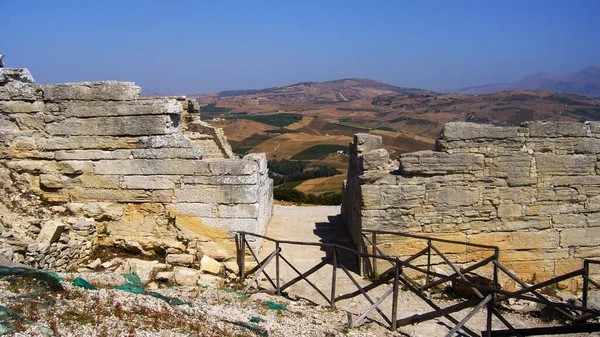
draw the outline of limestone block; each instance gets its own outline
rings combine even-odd
[[[38,236],[36,242],[43,244],[49,245],[57,241],[65,228],[65,224],[59,221],[55,220],[49,220],[44,223]]]
[[[404,154],[399,157],[400,165],[400,171],[408,175],[422,174],[426,175],[458,173],[469,173],[483,170],[484,164],[484,158],[482,154],[460,153],[456,153],[450,154],[445,152],[423,151]]]
[[[582,139],[578,138],[529,138],[526,143],[525,149],[535,152],[562,154],[571,154],[575,152],[577,144]]]
[[[587,215],[587,226],[592,227],[596,227],[600,226],[600,213],[591,213]]]
[[[252,175],[236,176],[216,176],[210,175],[206,176],[184,176],[182,179],[182,183],[186,184],[197,185],[253,185],[258,184],[259,180],[258,174],[250,174]]]
[[[63,182],[60,176],[53,174],[43,174],[41,175],[40,176],[40,186],[47,189],[59,189],[63,187]]]
[[[258,228],[258,220],[252,219],[216,218],[207,217],[202,219],[202,223],[207,226],[217,228],[229,233],[237,231],[257,232]]]
[[[590,154],[600,154],[600,139],[598,138],[581,138],[583,139],[578,139],[577,145],[575,147],[575,153]]]
[[[42,89],[44,93],[44,100],[49,101],[76,100],[90,101],[95,100],[120,101],[125,100],[132,100],[137,99],[141,92],[141,88],[137,86],[132,82],[106,81],[102,82],[81,82],[73,83],[51,84],[42,85]]]
[[[131,156],[136,159],[195,159],[199,160],[202,159],[204,150],[201,148],[154,148],[148,149],[131,150]]]
[[[112,150],[117,149],[129,149],[141,147],[141,139],[134,137],[120,137],[98,136],[76,136],[62,137],[54,136],[56,137],[38,139],[37,141],[40,148],[48,151],[57,150],[69,150],[92,149]]]
[[[146,202],[151,202],[152,192],[144,190],[126,190],[104,189],[94,189],[75,187],[68,190],[72,202],[91,202],[95,201],[116,202],[129,202],[133,203]]]
[[[481,196],[479,190],[471,187],[455,186],[448,186],[429,192],[427,198],[431,204],[443,207],[451,207],[468,206],[480,203]]]
[[[62,150],[55,152],[55,159],[59,161],[70,160],[98,160],[107,159],[124,160],[128,159],[131,155],[131,150],[118,150],[114,151],[96,150]]]
[[[197,282],[197,285],[202,286],[214,288],[223,288],[225,284],[223,278],[214,275],[202,274],[201,274]]]
[[[360,185],[396,185],[397,176],[393,175],[388,172],[364,172],[360,177]]]
[[[157,175],[155,176],[123,176],[123,182],[122,187],[126,189],[130,189],[159,190],[173,189],[175,187],[175,183],[179,178],[179,176],[173,176]]]
[[[470,238],[469,242],[480,244],[485,244],[497,246],[503,251],[511,249],[518,250],[545,249],[555,249],[559,247],[559,233],[553,230],[541,230],[543,231],[531,232],[508,232],[510,233],[500,232],[475,234]]]
[[[28,113],[39,112],[44,111],[44,105],[43,101],[32,101],[34,102],[26,101],[0,101],[0,113]]]
[[[237,159],[222,159],[218,160],[212,160],[209,162],[210,170],[213,175],[223,175],[238,176],[249,175],[254,173],[258,171],[258,165],[255,163],[247,160]]]
[[[491,125],[485,125],[472,123],[456,122],[451,122],[445,124],[441,132],[441,138],[445,140],[465,140],[482,138],[483,139],[496,139],[517,138],[521,136],[520,127],[498,127]]]
[[[354,135],[353,145],[354,143],[357,147],[357,151],[360,153],[364,153],[378,149],[382,147],[383,142],[382,137],[378,135],[374,135],[366,133],[359,133]]]
[[[552,223],[554,228],[568,228],[581,227],[585,227],[587,223],[587,218],[585,214],[552,214]]]
[[[560,233],[560,246],[566,248],[566,247],[589,246],[594,246],[598,245],[598,240],[596,239],[600,237],[600,227],[594,227],[590,228],[569,228],[563,229]]]
[[[506,261],[528,261],[551,260],[560,260],[569,258],[569,249],[558,249],[536,250],[503,250],[500,255],[503,262]]]
[[[536,154],[535,157],[538,175],[557,175],[561,176],[576,175],[591,175],[595,173],[596,158],[592,156],[580,155],[581,154],[571,155],[537,154]]]
[[[94,173],[104,175],[118,174],[127,175],[178,175],[187,174],[191,175],[198,174],[206,174],[209,172],[208,163],[203,161],[176,159],[155,160],[147,159],[133,159],[129,160],[101,160],[94,163]]]
[[[8,68],[0,67],[0,85],[4,85],[9,82],[14,82],[35,83],[34,79],[28,69],[24,68]]]
[[[144,285],[145,285],[152,281],[158,272],[164,271],[168,270],[168,266],[157,261],[151,261],[136,259],[128,259],[128,263],[131,269],[131,273],[136,274],[140,279]]]
[[[179,202],[190,203],[214,203],[231,204],[244,203],[251,204],[259,202],[258,186],[252,185],[225,185],[221,186],[215,185],[187,185],[179,189],[175,190],[175,196]]]
[[[425,187],[422,185],[406,185],[394,186],[372,185],[361,185],[362,197],[362,201],[364,209],[386,209],[390,207],[406,208],[410,208],[418,206],[423,202],[422,200],[425,196]]]
[[[510,202],[502,202],[498,207],[498,217],[502,219],[513,219],[522,217],[524,215],[524,211],[523,206],[518,204],[514,204]]]
[[[87,267],[93,270],[95,270],[99,269],[102,263],[101,259],[99,258],[96,259],[88,264]]]
[[[155,116],[135,116],[113,117],[77,118],[68,118],[57,123],[53,123],[46,126],[46,131],[53,136],[60,136],[64,135],[75,136],[131,136],[154,135],[163,135],[177,132],[178,127],[174,125],[173,121],[169,116],[157,115]]]
[[[200,276],[200,271],[193,269],[182,267],[174,267],[173,270],[175,283],[182,286],[195,286],[197,283]]]
[[[526,155],[522,155],[518,154],[518,155],[505,156],[501,156],[491,159],[491,163],[489,165],[489,175],[493,177],[500,177],[521,178],[530,176],[531,166],[532,157]]]
[[[77,175],[81,175],[85,173],[91,173],[93,170],[93,165],[91,161],[60,161],[56,166],[58,171],[62,174],[72,176]]]
[[[188,267],[192,265],[194,261],[194,256],[190,254],[168,254],[165,259],[165,262],[172,265]]]
[[[187,135],[183,135],[179,133],[175,133],[177,134],[163,135],[143,136],[138,139],[140,148],[189,148],[194,147],[192,140]]]
[[[201,260],[200,263],[200,270],[202,273],[206,273],[214,275],[218,275],[220,272],[222,266],[219,262],[212,258],[207,255],[204,255]]]
[[[217,206],[218,217],[225,218],[257,218],[259,214],[259,203],[252,204],[243,204],[231,205],[223,204]]]
[[[177,203],[175,204],[170,204],[166,206],[168,212],[175,216],[180,215],[191,217],[217,217],[217,206],[210,203]]]
[[[77,102],[69,101],[60,104],[60,115],[67,117],[86,117],[128,116],[143,115],[161,115],[180,114],[183,110],[181,103],[175,99],[165,98],[154,98],[149,99],[130,101],[75,101]]]
[[[529,137],[536,137],[549,138],[558,137],[585,137],[587,133],[587,127],[584,123],[570,122],[527,122],[523,124],[529,129]]]
[[[120,189],[121,185],[120,176],[116,175],[105,175],[83,174],[76,177],[70,178],[63,181],[64,187],[70,188],[77,187],[85,188],[112,189]]]
[[[225,261],[231,259],[235,257],[235,247],[233,242],[232,245],[228,245],[228,242],[222,242],[218,243],[213,241],[203,242],[199,243],[199,248],[201,252],[205,255],[210,257],[217,261]]]
[[[510,187],[533,186],[532,185],[537,185],[538,179],[535,177],[511,177],[507,179],[507,186]]]
[[[154,280],[160,282],[173,283],[174,281],[174,272],[172,271],[164,271],[162,272],[158,272],[155,277]]]
[[[589,185],[600,186],[600,176],[556,176],[554,177],[550,177],[548,181],[556,187],[575,186],[587,186]]]
[[[373,170],[382,169],[386,167],[389,163],[389,154],[386,149],[377,149],[363,153],[361,163],[362,165],[361,170]]]
[[[257,171],[261,174],[267,173],[268,169],[266,154],[264,153],[251,153],[246,155],[241,159],[255,162],[258,166],[259,170]]]
[[[0,100],[4,100],[8,101],[13,100],[17,100],[34,101],[42,99],[42,92],[39,85],[34,83],[28,83],[16,81],[12,81],[0,86]]]
[[[600,122],[596,121],[589,121],[585,122],[589,127],[592,134],[592,135],[597,136],[600,134]]]

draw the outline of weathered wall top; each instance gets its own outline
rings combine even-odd
[[[516,127],[503,127],[465,123],[449,123],[445,125],[433,151],[422,151],[400,155],[397,163],[390,162],[385,151],[365,144],[376,144],[380,141],[376,136],[360,135],[355,136],[344,197],[343,213],[350,230],[358,241],[360,228],[397,230],[478,243],[498,245],[502,249],[501,260],[526,279],[543,279],[581,267],[582,258],[600,256],[598,241],[600,237],[600,169],[598,159],[600,152],[600,122],[573,123],[549,122],[528,122]],[[401,252],[401,246],[387,246],[388,251]]]

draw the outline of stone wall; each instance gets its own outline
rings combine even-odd
[[[600,153],[600,122],[572,123],[528,122],[519,127],[502,127],[464,123],[449,123],[445,125],[433,151],[422,151],[400,155],[399,164],[390,162],[386,151],[381,148],[381,137],[365,134],[357,134],[352,145],[348,178],[344,187],[343,217],[357,244],[362,243],[359,233],[361,229],[377,229],[399,231],[475,243],[495,245],[501,249],[501,262],[526,280],[539,281],[582,267],[583,258],[600,257],[600,165],[597,158]],[[409,255],[418,251],[414,241],[387,237],[378,241],[379,246],[391,254]],[[483,255],[465,246],[446,247],[458,262],[467,263]],[[576,284],[561,284],[572,287]]]
[[[86,262],[96,246],[117,246],[129,251],[163,256],[169,252],[192,254],[197,260],[209,251],[226,259],[235,256],[231,231],[242,230],[263,234],[272,212],[272,181],[268,178],[265,154],[250,154],[241,159],[234,156],[221,129],[214,128],[201,120],[195,104],[183,97],[139,98],[141,89],[130,82],[90,82],[40,85],[35,83],[26,69],[2,68],[0,72],[0,163],[2,210],[0,250],[11,259],[42,267],[62,270]],[[62,224],[58,234],[42,240],[40,232],[51,231],[56,220]],[[49,252],[58,252],[50,258]]]

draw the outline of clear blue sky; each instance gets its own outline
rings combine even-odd
[[[290,1],[148,1],[121,0],[117,1],[53,1],[5,0],[0,5],[3,21],[0,37],[0,53],[6,54],[5,66],[28,68],[39,83],[78,81],[109,80],[133,80],[146,89],[166,93],[188,94],[231,89],[246,89],[285,85],[303,81],[322,81],[353,77],[373,79],[395,85],[441,90],[498,82],[515,81],[524,76],[542,72],[557,74],[577,72],[591,65],[600,66],[600,1],[567,0],[563,1],[536,0],[426,1]]]

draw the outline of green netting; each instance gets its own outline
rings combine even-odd
[[[180,299],[173,297],[166,296],[158,293],[152,292],[147,292],[144,294],[166,301],[168,304],[173,305],[187,305],[191,307],[192,305],[191,303],[185,302]]]
[[[2,335],[13,334],[15,331],[11,323],[16,321],[23,322],[24,318],[18,313],[12,309],[4,306],[0,305],[0,336]]]
[[[75,286],[90,290],[97,290],[97,288],[82,278],[78,277],[72,282],[72,285]]]
[[[0,266],[0,277],[15,277],[32,279],[36,281],[36,283],[45,290],[50,291],[64,291],[64,289],[58,280],[52,276],[45,272],[39,271],[34,269],[18,267],[8,267]]]
[[[289,309],[283,305],[272,301],[264,301],[263,304],[267,305],[268,309],[275,310],[280,310],[289,311]]]
[[[135,274],[121,274],[128,282],[132,284],[142,288],[144,287],[143,283],[139,277]]]
[[[122,276],[126,279],[128,283],[121,285],[113,287],[115,289],[117,289],[129,292],[135,294],[143,294],[144,292],[144,286],[142,282],[138,276],[134,274],[122,274]]]
[[[65,281],[65,278],[64,278],[60,276],[55,272],[51,271],[46,271],[42,270],[41,272],[45,273],[51,276],[57,280],[60,281]]]
[[[224,320],[224,321],[235,325],[240,326],[255,332],[259,334],[261,336],[268,337],[268,332],[267,330],[262,328],[258,325],[256,324],[238,321],[234,321]]]

